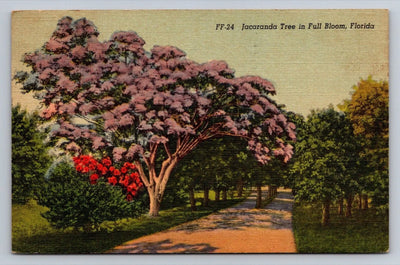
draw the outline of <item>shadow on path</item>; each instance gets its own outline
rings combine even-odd
[[[209,253],[213,252],[218,248],[212,247],[208,244],[204,243],[192,244],[187,244],[181,243],[175,244],[169,239],[165,239],[167,240],[163,240],[155,242],[144,242],[133,244],[121,246],[117,249],[119,254],[130,253],[140,253],[144,254],[149,253],[153,254],[158,253],[175,253],[179,254],[190,253]]]
[[[204,231],[220,229],[237,230],[242,230],[249,227],[253,228],[280,229],[291,229],[291,216],[293,197],[290,191],[282,190],[272,202],[262,209],[254,209],[256,202],[256,193],[253,192],[244,202],[229,208],[221,210],[216,213],[189,223],[183,224],[175,228],[174,230],[179,231],[193,232],[194,231]],[[267,191],[263,190],[263,197],[267,196]]]

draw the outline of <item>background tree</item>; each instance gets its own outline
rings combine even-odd
[[[202,206],[208,206],[209,198],[209,192],[212,188],[215,192],[215,198],[218,202],[221,197],[221,190],[223,199],[227,200],[227,191],[236,187],[239,180],[243,180],[242,176],[246,170],[247,165],[241,164],[237,154],[247,146],[242,143],[239,148],[237,139],[232,137],[223,137],[221,138],[213,139],[206,142],[199,146],[183,159],[177,169],[173,174],[173,178],[180,177],[182,182],[187,183],[187,187],[190,194],[192,209],[195,209],[194,202],[194,190],[200,190],[204,192]]]
[[[208,142],[208,147],[206,153],[209,157],[207,162],[210,163],[209,173],[212,177],[212,183],[218,199],[219,195],[222,191],[222,199],[226,201],[228,192],[229,191],[233,194],[236,189],[238,197],[242,196],[242,192],[249,166],[246,162],[247,158],[243,159],[243,154],[248,152],[246,149],[246,142],[239,138],[231,137],[223,137],[218,139]]]
[[[341,197],[344,189],[341,185],[346,176],[352,177],[354,175],[347,173],[348,157],[352,157],[348,152],[348,146],[351,142],[353,138],[349,138],[349,133],[346,129],[345,115],[336,111],[331,107],[321,111],[313,111],[308,117],[305,127],[301,132],[300,141],[296,143],[296,150],[297,154],[295,162],[292,168],[292,174],[296,175],[295,183],[296,197],[298,199],[313,202],[321,202],[323,206],[322,211],[322,225],[328,225],[330,216],[330,206],[333,201]]]
[[[29,113],[25,110],[22,110],[20,104],[12,108],[12,199],[13,203],[26,203],[29,199],[33,198],[37,199],[38,192],[42,187],[44,176],[51,161],[50,157],[47,153],[47,148],[44,142],[46,136],[45,132],[41,132],[37,129],[40,123],[40,116],[36,113]]]
[[[200,161],[191,160],[189,157],[185,157],[179,164],[175,169],[174,176],[168,184],[169,186],[172,183],[178,183],[182,188],[188,195],[190,206],[192,211],[197,211],[195,192],[196,186],[198,185],[198,181],[200,176],[195,176],[200,173],[198,169],[202,166]],[[194,166],[197,170],[193,171]],[[192,175],[193,172],[195,175]]]
[[[340,146],[342,153],[342,158],[343,166],[345,170],[339,182],[342,192],[343,198],[339,197],[339,213],[341,212],[342,204],[341,206],[342,199],[345,198],[347,203],[346,208],[345,215],[349,218],[352,214],[352,209],[355,196],[360,190],[364,171],[363,167],[365,166],[360,156],[361,147],[360,144],[361,139],[354,134],[351,122],[350,121],[348,115],[342,115],[341,126],[341,130],[339,134],[338,141],[340,141]]]
[[[97,37],[99,33],[93,23],[83,18],[75,21],[68,17],[60,19],[56,30],[40,50],[25,55],[24,62],[32,70],[28,72],[18,72],[14,78],[23,85],[23,91],[27,92],[34,91],[45,107],[42,116],[55,122],[57,126],[52,135],[63,138],[61,146],[71,153],[82,153],[97,152],[99,156],[112,155],[115,162],[124,161],[133,162],[139,170],[140,177],[148,192],[150,200],[150,216],[157,216],[170,174],[180,160],[193,150],[200,143],[212,138],[227,135],[239,137],[247,140],[249,148],[260,163],[267,163],[271,156],[280,156],[287,162],[292,154],[292,147],[284,141],[295,138],[295,125],[289,122],[269,96],[275,94],[275,89],[269,81],[257,76],[234,77],[234,71],[221,61],[212,61],[203,64],[199,64],[186,58],[185,53],[177,48],[169,46],[154,46],[149,53],[142,48],[145,42],[134,32],[115,32],[108,41],[100,42]],[[161,151],[167,156],[160,164],[157,159]]]
[[[354,91],[350,100],[345,102],[343,106],[350,117],[354,129],[354,133],[362,138],[362,155],[367,162],[366,164],[369,171],[366,178],[365,185],[365,191],[372,193],[373,204],[387,207],[389,198],[388,189],[389,180],[388,169],[389,133],[389,89],[387,81],[374,81],[371,76],[366,79],[361,79],[359,83],[353,87]],[[366,198],[366,206],[369,200]]]
[[[205,157],[205,148],[197,148],[184,158],[182,160],[174,171],[173,176],[170,182],[177,182],[183,184],[185,190],[188,194],[191,207],[193,211],[197,210],[196,203],[196,199],[195,195],[196,191],[200,189],[204,191],[203,202],[204,206],[208,204],[208,188],[211,183],[206,182],[212,182],[212,175],[209,174],[209,156]],[[207,185],[206,189],[203,188]],[[200,147],[204,147],[203,145]]]

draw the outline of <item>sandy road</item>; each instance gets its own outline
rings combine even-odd
[[[280,189],[277,196],[274,201],[269,204],[263,209],[254,209],[256,194],[252,193],[245,201],[235,206],[221,210],[215,213],[197,220],[182,224],[164,231],[132,240],[112,249],[108,253],[207,253],[292,253],[296,252],[291,220],[292,214],[293,197],[289,190]]]

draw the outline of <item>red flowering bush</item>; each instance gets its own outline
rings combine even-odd
[[[132,193],[127,195],[124,191],[125,188],[118,184],[114,186],[108,183],[105,175],[101,175],[97,169],[98,164],[105,165],[101,161],[97,161],[89,156],[75,157],[76,164],[80,169],[82,173],[79,173],[74,165],[66,161],[61,161],[50,168],[47,176],[44,181],[38,199],[39,204],[49,209],[41,215],[48,220],[51,225],[57,228],[64,228],[73,227],[76,229],[82,229],[87,232],[98,231],[101,224],[105,221],[115,221],[124,218],[138,217],[148,209],[148,198],[145,194],[134,200],[128,201],[127,196],[132,197]],[[82,172],[88,170],[87,174]],[[97,164],[96,168],[92,167]],[[95,185],[89,183],[95,183]]]
[[[136,166],[129,162],[125,162],[120,168],[113,164],[112,160],[108,157],[104,158],[100,161],[98,161],[91,156],[87,155],[81,155],[73,158],[75,168],[77,172],[88,176],[89,180],[91,184],[95,184],[99,181],[103,180],[114,186],[117,185],[121,186],[126,195],[128,201],[132,200],[138,193],[138,192],[143,186],[138,173]]]

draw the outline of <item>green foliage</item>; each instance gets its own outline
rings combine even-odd
[[[201,144],[182,160],[175,171],[175,177],[179,179],[179,181],[185,185],[185,189],[194,188],[201,190],[205,187],[217,189],[217,188],[221,189],[228,188],[235,185],[236,180],[244,173],[236,170],[237,165],[232,165],[232,160],[237,159],[236,155],[240,152],[234,142],[230,142],[231,138],[218,138],[207,141]]]
[[[321,215],[320,208],[321,204],[313,204],[299,203],[294,205],[293,216],[293,228],[297,250],[300,253],[378,253],[387,252],[389,248],[388,213],[376,214],[375,209],[363,210],[353,209],[353,214],[351,218],[346,218],[337,214],[334,208],[331,209],[331,225],[323,227],[320,223]]]
[[[132,202],[128,202],[119,187],[110,185],[101,181],[94,185],[90,184],[87,180],[80,177],[72,165],[66,162],[61,162],[51,169],[40,197],[39,203],[49,208],[49,211],[42,214],[51,224],[57,228],[62,228],[73,227],[77,228],[81,227],[87,230],[96,229],[101,222],[108,220],[115,220],[126,217],[132,217],[137,216],[144,211],[147,206],[142,200],[137,200]]]
[[[349,157],[354,158],[350,153],[350,144],[353,140],[351,134],[346,123],[346,119],[344,115],[333,110],[333,107],[319,112],[313,111],[310,115],[299,141],[295,147],[297,153],[294,165],[291,170],[292,175],[296,176],[295,181],[296,198],[308,201],[321,201],[332,200],[343,195],[343,188],[342,183],[348,174],[351,164],[347,162]]]
[[[354,92],[348,106],[348,110],[356,134],[360,134],[369,139],[383,140],[381,148],[385,147],[385,143],[388,139],[389,129],[388,125],[389,123],[389,115],[388,111],[389,103],[389,89],[387,81],[374,81],[371,76],[365,80],[361,79],[357,85],[353,87]]]
[[[279,159],[274,157],[265,165],[260,164],[246,147],[246,142],[239,138],[235,137],[222,137],[207,141],[201,144],[191,153],[181,161],[173,177],[179,179],[179,183],[184,184],[184,189],[188,190],[190,188],[197,190],[212,189],[216,191],[228,191],[228,195],[236,189],[239,190],[248,185],[270,185],[279,186],[285,183],[284,178],[287,168],[286,164]]]
[[[389,178],[388,171],[382,171],[376,170],[376,171],[369,175],[368,177],[369,177],[367,181],[366,181],[368,185],[366,189],[370,191],[371,191],[372,205],[383,210],[384,210],[388,211],[389,207]]]
[[[40,123],[40,119],[38,113],[29,113],[25,110],[22,110],[20,104],[12,108],[12,199],[13,203],[26,203],[29,199],[37,197],[37,194],[43,184],[43,177],[47,169],[50,164],[51,160],[47,153],[47,148],[43,143],[46,133],[37,131]]]

